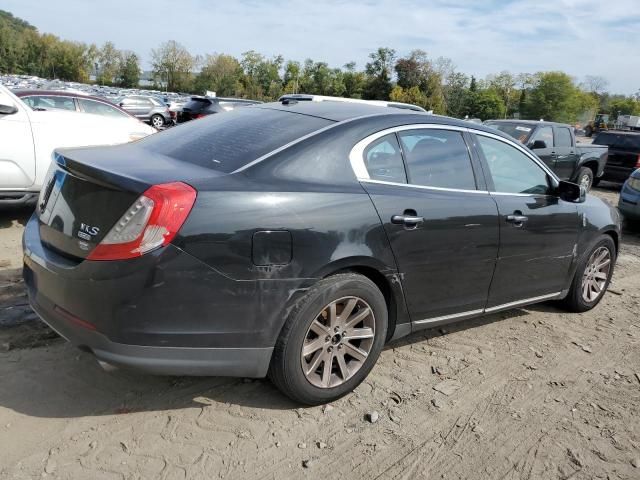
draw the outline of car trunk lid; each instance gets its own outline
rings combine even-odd
[[[47,247],[68,258],[80,261],[88,257],[110,230],[144,192],[154,185],[178,181],[187,183],[193,179],[220,176],[218,172],[130,146],[126,148],[112,147],[96,149],[66,149],[57,152],[42,189],[36,210],[39,220],[40,239]]]

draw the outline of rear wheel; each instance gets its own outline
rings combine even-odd
[[[387,326],[387,310],[384,296],[373,282],[361,275],[349,273],[337,275],[324,279],[311,289],[296,304],[288,318],[274,350],[269,375],[274,384],[284,393],[294,400],[306,404],[314,405],[332,401],[350,392],[364,380],[374,365],[383,347]]]
[[[614,242],[609,235],[602,235],[592,248],[584,254],[578,265],[570,290],[564,301],[566,307],[570,310],[576,312],[583,312],[592,309],[599,303],[608,287],[613,273],[616,254]]]
[[[586,191],[590,190],[593,184],[594,175],[592,170],[587,167],[581,167],[578,173],[577,182],[580,186],[584,187]]]
[[[153,116],[152,114],[150,121],[152,126],[158,129],[164,126],[165,122],[164,118],[160,115],[158,114],[154,114]]]

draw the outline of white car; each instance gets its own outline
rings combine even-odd
[[[4,86],[0,86],[0,204],[23,204],[35,201],[52,159],[54,148],[110,145],[124,143],[141,138],[156,132],[153,128],[132,117],[108,117],[86,113],[52,109],[44,111],[33,110]]]

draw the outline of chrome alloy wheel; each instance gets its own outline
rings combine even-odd
[[[153,126],[158,129],[164,126],[164,119],[159,115],[154,115],[151,120]]]
[[[590,303],[594,301],[603,293],[609,274],[611,266],[611,254],[608,248],[601,246],[592,253],[590,257],[583,275],[582,286],[582,296],[584,301]]]
[[[336,300],[325,306],[313,321],[306,333],[301,353],[301,362],[304,375],[311,384],[320,388],[331,388],[342,384],[354,375],[362,366],[366,360],[373,346],[375,333],[375,321],[373,310],[363,299],[353,296],[348,296]]]
[[[580,186],[584,187],[584,189],[588,191],[590,189],[592,181],[591,182],[591,178],[587,173],[580,178],[579,183]]]

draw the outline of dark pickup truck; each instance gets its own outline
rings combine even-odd
[[[607,145],[576,144],[573,128],[569,125],[551,122],[518,120],[491,120],[485,122],[485,125],[495,128],[512,136],[530,149],[563,180],[568,180],[579,184],[588,190],[599,181],[603,174],[608,156],[608,149]]]
[[[620,131],[609,130],[609,131],[599,133],[592,143],[595,145],[603,145],[608,147],[609,155],[602,179],[614,182],[625,182],[632,172],[640,168],[640,133],[636,132]]]

